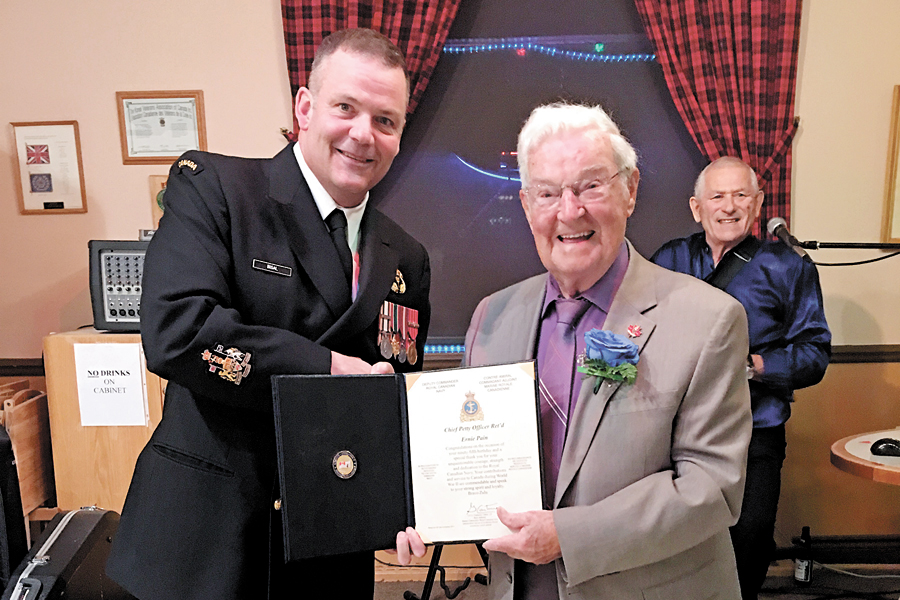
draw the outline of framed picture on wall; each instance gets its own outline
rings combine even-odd
[[[154,229],[158,228],[159,222],[164,210],[163,198],[164,196],[168,175],[150,175],[149,180],[151,200],[151,210]]]
[[[885,186],[885,200],[883,213],[882,236],[882,242],[900,242],[900,179],[898,169],[898,157],[900,157],[900,85],[895,85],[893,93],[893,100],[892,104]]]
[[[87,209],[78,125],[77,121],[46,121],[42,122],[22,122],[12,123],[16,145],[19,206],[21,214],[86,213]]]
[[[122,155],[124,164],[170,164],[186,150],[206,150],[206,133],[202,90],[179,90],[172,91],[116,92],[118,110]]]

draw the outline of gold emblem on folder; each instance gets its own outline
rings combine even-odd
[[[357,461],[355,457],[350,451],[345,450],[339,452],[334,456],[332,464],[335,474],[342,479],[348,479],[354,476],[357,471]]]

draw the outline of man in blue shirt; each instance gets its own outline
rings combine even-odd
[[[743,599],[755,599],[764,581],[775,545],[773,537],[780,486],[780,471],[785,455],[785,423],[789,416],[794,390],[816,384],[822,379],[829,361],[831,337],[824,315],[822,297],[816,268],[782,243],[757,240],[750,232],[760,212],[763,196],[753,169],[737,158],[723,157],[709,164],[698,177],[690,206],[694,218],[705,231],[666,243],[650,259],[658,265],[708,281],[721,287],[743,305],[748,316],[750,349],[748,371],[754,428],[750,444],[742,512],[739,521],[731,530]],[[731,271],[730,282],[723,272]]]

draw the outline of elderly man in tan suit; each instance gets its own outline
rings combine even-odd
[[[728,529],[739,517],[751,423],[749,394],[745,366],[749,350],[745,310],[732,297],[700,281],[661,269],[642,258],[625,238],[626,221],[633,212],[639,178],[634,150],[601,108],[556,104],[535,109],[519,135],[518,154],[523,185],[520,196],[542,263],[550,271],[485,297],[476,309],[466,339],[466,365],[484,365],[536,358],[540,377],[546,510],[521,513],[497,512],[512,533],[483,543],[490,552],[490,597],[500,599],[663,599],[740,598],[738,582]],[[582,375],[574,369],[585,349],[585,333],[615,338],[637,358],[634,380]],[[405,558],[408,541],[417,555],[423,549],[409,530],[399,536],[401,558]]]

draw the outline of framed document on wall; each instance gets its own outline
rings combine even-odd
[[[14,130],[17,159],[18,192],[20,213],[28,214],[86,213],[87,209],[78,125],[77,121],[11,122]]]
[[[123,164],[169,164],[187,150],[206,150],[206,134],[203,104],[203,92],[199,90],[181,90],[173,91],[116,92]]]

